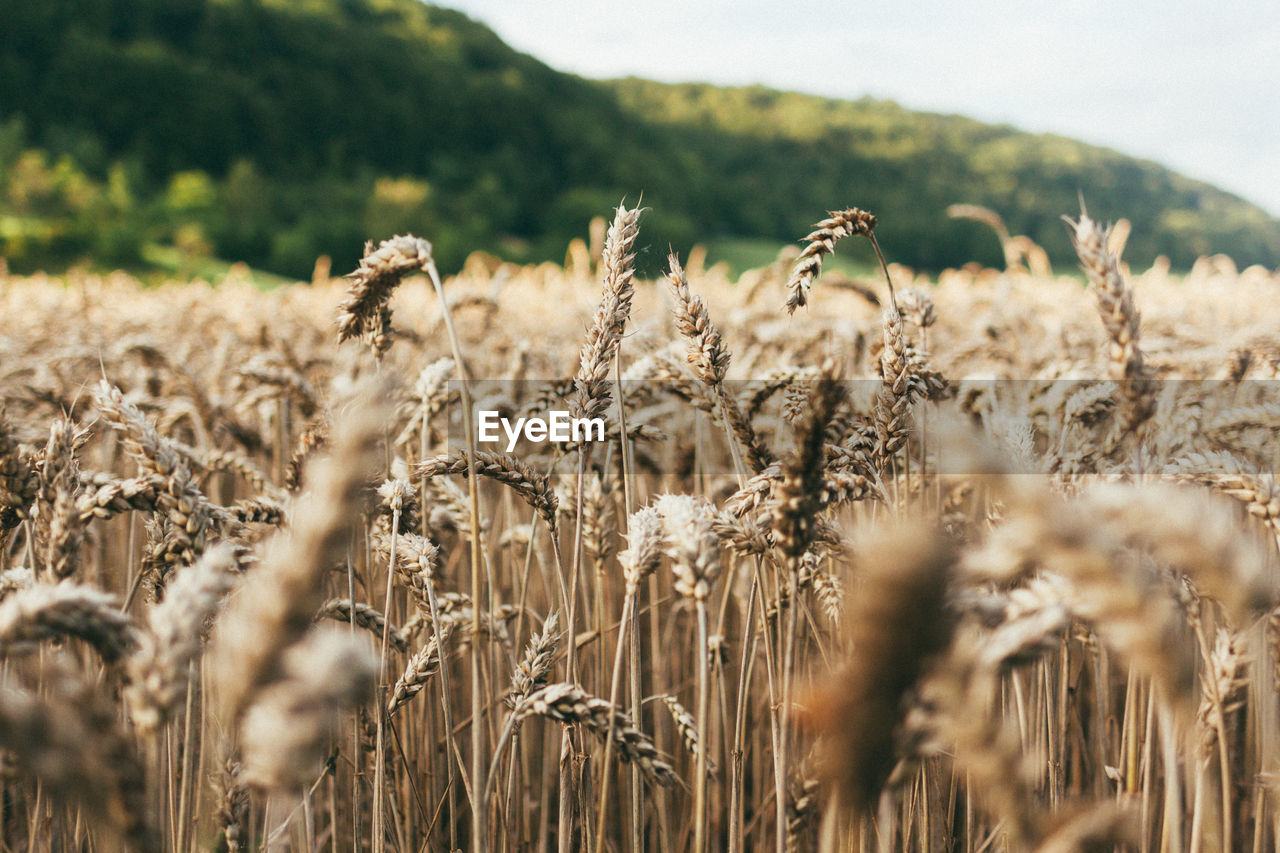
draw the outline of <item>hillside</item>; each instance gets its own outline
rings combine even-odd
[[[406,0],[8,0],[0,12],[0,253],[18,270],[89,258],[100,264],[138,265],[147,244],[173,244],[190,256],[214,255],[293,275],[307,275],[317,254],[331,254],[338,269],[350,268],[366,238],[408,229],[430,236],[446,269],[477,247],[524,259],[557,258],[590,217],[641,193],[653,212],[646,220],[647,261],[656,264],[667,246],[726,236],[794,241],[826,208],[856,204],[880,214],[884,244],[896,261],[932,268],[1000,257],[994,239],[978,225],[946,221],[943,209],[953,202],[985,203],[1068,264],[1069,252],[1059,218],[1083,191],[1096,216],[1131,218],[1130,259],[1142,264],[1162,252],[1184,267],[1199,253],[1224,250],[1242,263],[1280,264],[1280,222],[1237,198],[1149,163],[1074,142],[868,100],[844,102],[754,88],[668,86],[637,80],[598,83],[561,73],[511,49],[487,28],[457,12]]]
[[[757,87],[725,88],[699,84],[667,85],[631,78],[610,84],[630,112],[662,127],[721,176],[740,176],[722,183],[736,198],[717,207],[727,215],[721,226],[734,233],[791,234],[811,211],[855,203],[879,214],[883,241],[911,263],[934,269],[976,258],[996,264],[999,252],[984,225],[948,220],[945,209],[956,202],[979,203],[1002,213],[1015,233],[1024,233],[1046,247],[1057,264],[1074,262],[1060,216],[1076,210],[1082,192],[1092,213],[1106,220],[1127,217],[1138,224],[1127,250],[1129,259],[1143,264],[1164,253],[1178,266],[1188,266],[1198,255],[1221,251],[1243,262],[1280,263],[1280,224],[1263,210],[1215,187],[1184,177],[1158,164],[1058,136],[1031,134],[962,117],[910,111],[892,102],[871,100],[842,101]]]

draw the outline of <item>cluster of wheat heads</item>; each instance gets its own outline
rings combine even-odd
[[[518,268],[477,253],[459,276],[441,282],[427,240],[400,236],[373,247],[349,279],[262,293],[234,280],[145,289],[123,275],[0,280],[0,303],[11,321],[0,341],[0,774],[0,847],[13,850],[836,849],[878,850],[1273,849],[1280,839],[1277,574],[1280,494],[1275,487],[1280,276],[1209,257],[1184,277],[1125,268],[1116,238],[1086,216],[1068,223],[1087,280],[1040,271],[949,270],[933,281],[887,263],[884,283],[818,273],[838,239],[873,239],[875,216],[855,208],[830,214],[796,255],[734,281],[696,254],[670,258],[657,280],[637,280],[634,256],[644,247],[642,211],[621,207],[595,247],[572,246],[565,265]],[[477,441],[475,410],[522,416],[552,408],[605,419],[605,441],[524,444],[515,452]]]

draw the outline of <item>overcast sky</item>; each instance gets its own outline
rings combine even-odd
[[[960,114],[1030,130],[1059,133],[1155,160],[1236,193],[1280,216],[1280,0],[1225,0],[1216,4],[1192,0],[1043,0],[1037,3],[1014,0],[831,2],[824,4],[770,0],[630,0],[624,3],[583,0],[438,0],[488,24],[507,42],[558,69],[593,77],[641,76],[664,81],[705,81],[723,84],[759,84],[850,99],[864,95],[892,99],[909,108]]]

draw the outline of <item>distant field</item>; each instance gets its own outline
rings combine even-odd
[[[775,262],[784,248],[793,247],[798,252],[800,244],[748,238],[729,238],[707,241],[708,264],[723,262],[728,264],[732,274],[736,276],[747,270],[765,267]],[[867,246],[844,246],[826,262],[826,268],[835,270],[852,277],[869,277],[879,274],[874,257]]]
[[[206,257],[186,258],[178,248],[149,244],[142,249],[142,260],[155,269],[171,276],[186,278],[199,278],[211,283],[219,282],[238,273],[242,274],[248,282],[264,289],[271,289],[296,282],[296,280],[258,269],[253,269],[243,263],[233,264],[219,259]]]

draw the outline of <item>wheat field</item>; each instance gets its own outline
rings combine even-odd
[[[875,241],[873,214],[836,210],[778,262],[735,279],[698,249],[668,258],[654,281],[635,277],[636,253],[646,252],[643,211],[621,207],[555,265],[516,267],[477,251],[460,274],[441,282],[427,240],[399,236],[373,246],[352,275],[263,292],[240,279],[146,287],[126,275],[0,276],[0,657],[0,850],[748,850],[1275,850],[1280,842],[1280,495],[1272,474],[1280,460],[1280,274],[1213,256],[1184,274],[1130,269],[1120,260],[1127,224],[1110,231],[1083,214],[1067,222],[1082,268],[1053,271],[1039,246],[1005,234],[1007,269],[950,269],[933,280],[891,262],[866,281],[820,269],[839,241]],[[530,417],[553,410],[604,420],[604,440],[480,443],[477,412]],[[963,207],[952,213],[999,224],[989,211]]]

